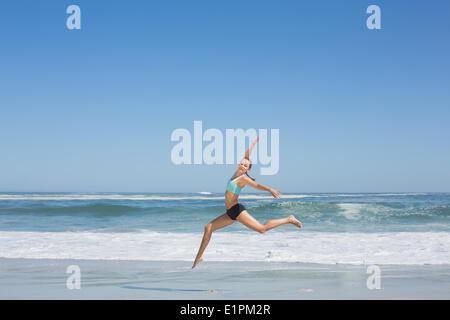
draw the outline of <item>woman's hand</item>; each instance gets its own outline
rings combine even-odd
[[[269,192],[272,194],[273,197],[278,199],[281,198],[281,193],[279,191],[272,189],[271,188]]]
[[[254,145],[259,141],[259,137],[257,137],[257,139],[252,141],[252,143],[251,141],[252,145]]]

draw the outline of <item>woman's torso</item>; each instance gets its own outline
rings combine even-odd
[[[229,180],[227,185],[227,189],[225,193],[225,206],[227,210],[239,202],[238,201],[239,194],[241,190],[245,185],[241,183],[239,183],[240,179],[245,175],[241,175],[233,178]]]

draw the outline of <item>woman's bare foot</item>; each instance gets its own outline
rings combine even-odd
[[[193,265],[192,268],[193,270],[199,262],[203,261],[203,257],[199,257],[201,258],[195,260]]]
[[[298,220],[292,215],[288,217],[289,221],[288,219],[289,223],[290,223],[300,228],[302,227],[302,223]]]

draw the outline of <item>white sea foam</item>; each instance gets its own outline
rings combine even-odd
[[[366,219],[370,218],[370,215],[376,215],[382,212],[386,212],[386,210],[391,210],[388,207],[381,205],[371,203],[367,204],[363,203],[341,203],[337,204],[341,211],[338,214],[343,216],[351,220],[358,220],[364,215]]]
[[[211,241],[204,255],[205,261],[259,261],[294,262],[329,264],[396,264],[403,265],[450,264],[450,232],[337,233],[299,231],[281,232],[274,231],[263,234],[251,232],[217,232],[213,234]],[[17,232],[1,231],[0,236],[0,257],[9,258],[123,260],[172,261],[193,261],[202,237],[202,233],[177,233],[144,231],[131,233],[61,232]]]
[[[355,220],[359,219],[360,213],[362,209],[367,206],[365,204],[349,203],[340,203],[342,204],[338,204],[338,205],[342,211],[338,213],[351,220]]]

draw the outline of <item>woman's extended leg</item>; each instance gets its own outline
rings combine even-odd
[[[210,240],[212,232],[218,229],[222,228],[231,224],[235,222],[235,220],[233,220],[225,213],[212,221],[205,226],[203,238],[198,252],[193,265],[192,268],[196,268],[195,267],[202,259],[203,253],[207,246]]]
[[[260,223],[245,210],[239,214],[237,219],[242,223],[249,228],[258,232],[263,233],[267,231],[283,224],[290,223],[297,226],[297,227],[301,228],[302,226],[301,222],[299,221],[292,215],[288,217],[280,219],[276,219],[270,220],[263,224]]]

